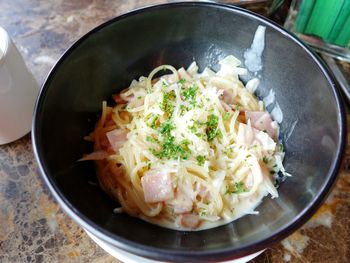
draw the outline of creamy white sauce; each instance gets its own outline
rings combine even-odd
[[[240,198],[238,203],[235,204],[234,212],[232,217],[228,217],[223,215],[221,219],[213,222],[207,221],[202,221],[198,227],[194,229],[186,228],[182,226],[177,222],[170,221],[163,218],[159,219],[160,218],[152,218],[142,215],[138,216],[143,220],[148,222],[154,224],[167,228],[184,231],[196,231],[214,228],[222,225],[230,223],[244,216],[250,214],[257,215],[260,213],[254,210],[262,203],[264,197],[268,195],[267,188],[262,183],[256,192],[252,195],[244,198]]]
[[[281,109],[278,103],[276,102],[275,106],[271,112],[271,115],[276,122],[281,123],[283,120],[283,114]]]
[[[262,69],[262,66],[263,68],[261,56],[263,52],[265,45],[265,33],[266,27],[264,26],[259,25],[255,33],[253,41],[251,47],[244,52],[244,56],[245,60],[244,62],[248,70],[252,72],[256,72]]]
[[[261,81],[257,78],[252,78],[254,79],[249,80],[246,85],[246,89],[251,93],[253,94],[256,90],[260,82]]]
[[[265,107],[267,107],[272,104],[274,103],[275,99],[275,93],[272,89],[268,92],[270,93],[265,97],[264,96],[263,101],[265,105]]]

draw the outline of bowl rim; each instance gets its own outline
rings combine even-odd
[[[212,261],[236,259],[256,252],[266,248],[280,241],[285,238],[304,224],[314,214],[328,194],[336,179],[339,170],[346,141],[346,129],[345,111],[336,83],[325,65],[313,51],[303,43],[297,37],[274,22],[260,15],[236,6],[215,3],[213,2],[175,2],[148,6],[136,9],[113,18],[97,26],[81,37],[70,46],[62,55],[49,72],[41,88],[35,105],[35,109],[33,115],[32,132],[31,136],[32,140],[34,155],[38,163],[39,173],[52,194],[63,209],[72,219],[82,227],[100,239],[113,246],[144,257],[160,260],[201,262],[210,260]],[[87,38],[104,28],[123,19],[145,12],[153,12],[160,9],[177,8],[180,7],[197,7],[212,8],[229,11],[237,15],[242,15],[256,20],[266,26],[270,27],[284,35],[303,49],[317,65],[327,80],[331,88],[336,104],[338,111],[339,129],[339,143],[337,147],[335,158],[332,163],[326,180],[321,189],[311,202],[288,224],[281,227],[272,233],[267,237],[247,244],[235,247],[229,247],[204,251],[195,251],[178,249],[174,250],[159,248],[140,244],[117,235],[96,224],[83,214],[70,203],[62,193],[54,181],[49,175],[48,169],[42,160],[43,156],[39,149],[40,141],[38,137],[39,117],[43,100],[53,77],[58,69],[65,59],[70,54]]]

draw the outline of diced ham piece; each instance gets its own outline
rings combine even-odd
[[[127,139],[127,131],[124,129],[115,129],[106,133],[106,136],[113,150],[117,153]]]
[[[246,124],[240,123],[238,129],[237,139],[237,143],[246,146],[260,145],[264,151],[274,151],[276,146],[276,144],[272,138],[266,133],[258,130]]]
[[[275,140],[277,135],[277,131],[276,127],[273,126],[273,122],[269,113],[265,112],[254,112],[246,111],[246,119],[250,119],[252,127],[253,127],[261,131],[266,131],[269,135],[269,136]]]
[[[176,214],[180,214],[192,211],[193,206],[193,202],[191,198],[181,191],[177,191],[175,198],[171,204],[173,205],[174,211]]]
[[[174,198],[174,192],[172,184],[172,179],[169,173],[149,171],[145,173],[141,179],[142,189],[143,187],[145,201],[148,203],[153,203],[165,201],[169,200]]]
[[[112,97],[114,101],[118,104],[125,104],[128,102],[122,98],[119,92],[118,94],[117,94],[113,94]]]
[[[182,214],[180,220],[182,226],[186,228],[189,228],[194,229],[198,227],[200,223],[199,216],[195,214]]]
[[[224,90],[223,92],[222,99],[225,103],[230,105],[234,104],[235,100],[234,99],[234,95],[232,91],[230,90]]]

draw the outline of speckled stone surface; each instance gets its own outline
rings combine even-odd
[[[119,262],[101,249],[87,236],[83,230],[64,213],[53,199],[38,174],[37,167],[33,154],[30,136],[29,135],[11,144],[0,146],[0,262]],[[0,23],[9,33],[16,44],[37,81],[41,85],[50,69],[63,52],[77,39],[96,26],[109,19],[132,9],[152,4],[166,2],[161,1],[79,0],[73,1],[55,0],[0,0]],[[258,263],[267,262],[333,262],[337,263],[350,262],[350,145],[348,144],[344,160],[337,183],[326,202],[306,225],[282,242],[268,249],[252,262]],[[345,66],[347,73],[350,80],[350,66]],[[350,114],[347,122],[350,124]]]

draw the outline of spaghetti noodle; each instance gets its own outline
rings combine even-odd
[[[155,68],[148,76],[133,80],[130,86],[119,94],[112,95],[117,105],[110,107],[103,101],[102,114],[93,132],[86,138],[94,142],[94,152],[83,159],[95,160],[100,185],[108,194],[120,203],[124,212],[152,223],[173,229],[194,230],[209,228],[229,222],[249,213],[255,213],[254,209],[269,192],[273,198],[279,197],[274,183],[278,172],[288,175],[281,164],[284,156],[283,150],[276,141],[278,137],[278,125],[264,108],[264,104],[252,94],[259,82],[256,78],[248,82],[245,88],[238,75],[245,74],[246,70],[239,67],[240,61],[231,55],[220,61],[221,68],[217,73],[206,67],[200,74],[194,61],[187,70],[181,67],[178,71],[173,66],[163,65]],[[172,73],[154,78],[165,71]]]

